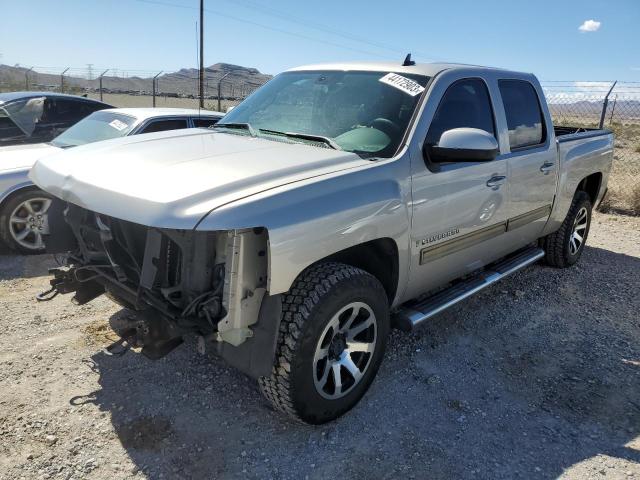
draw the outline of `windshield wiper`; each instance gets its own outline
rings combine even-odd
[[[221,128],[240,129],[244,129],[248,131],[252,137],[256,137],[259,135],[254,128],[248,123],[217,123],[211,127],[214,128]]]
[[[343,150],[335,141],[328,137],[318,135],[302,133],[294,132],[283,132],[274,130],[264,129],[259,129],[260,132],[277,135],[281,135],[292,138],[297,138],[307,140],[318,141],[323,143],[336,150]]]

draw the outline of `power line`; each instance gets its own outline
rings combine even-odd
[[[408,48],[403,48],[372,41],[366,38],[355,35],[322,23],[311,21],[274,8],[265,6],[250,0],[233,0],[232,4],[245,3],[244,7],[250,9],[259,11],[267,15],[279,18],[297,24],[302,24],[314,29],[342,37],[346,39],[350,40],[402,54],[406,54],[408,50],[412,50],[416,54],[425,57],[425,60],[431,56]],[[231,0],[227,0],[229,3]]]
[[[373,52],[351,47],[326,40],[316,38],[305,35],[256,22],[215,10],[209,9],[205,9],[206,12],[225,18],[259,27],[265,29],[292,36],[343,49],[365,54],[371,56],[388,59],[388,56]],[[133,0],[141,3],[145,3],[163,6],[193,10],[195,7],[156,0]]]

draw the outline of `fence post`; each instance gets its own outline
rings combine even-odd
[[[100,74],[99,78],[99,89],[100,101],[103,101],[103,76],[110,70],[108,69],[106,70]]]
[[[60,87],[61,93],[64,93],[64,74],[68,71],[70,67],[68,67],[61,73],[60,80]]]
[[[612,85],[604,99],[602,111],[600,119],[599,128],[601,129],[603,128],[608,104],[608,100],[611,93],[618,81],[614,81]]]
[[[30,67],[25,73],[25,90],[29,91],[29,82],[28,73],[32,71],[34,67]]]
[[[221,112],[221,86],[222,80],[232,73],[231,71],[226,73],[219,79],[217,86],[217,110]]]
[[[157,77],[163,73],[161,70],[160,72],[153,77],[152,82],[152,90],[153,106],[155,109],[156,105],[156,91]]]
[[[610,124],[611,126],[613,122],[613,118],[617,101],[617,93],[614,97],[613,105],[612,106],[612,110],[610,116]]]

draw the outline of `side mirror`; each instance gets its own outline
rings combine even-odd
[[[490,161],[496,158],[499,152],[499,146],[494,136],[483,130],[474,128],[456,128],[445,131],[441,136],[440,140],[437,145],[425,145],[429,159],[433,162],[439,163],[446,162],[475,162]]]

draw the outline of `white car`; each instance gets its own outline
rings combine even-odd
[[[60,150],[99,141],[133,135],[179,129],[211,127],[225,114],[219,112],[202,110],[171,108],[115,108],[94,112],[49,142],[45,143],[0,147],[0,238],[11,248],[22,253],[41,253],[44,249],[42,235],[49,233],[49,220],[47,212],[52,197],[35,187],[28,177],[29,170],[37,160]]]

